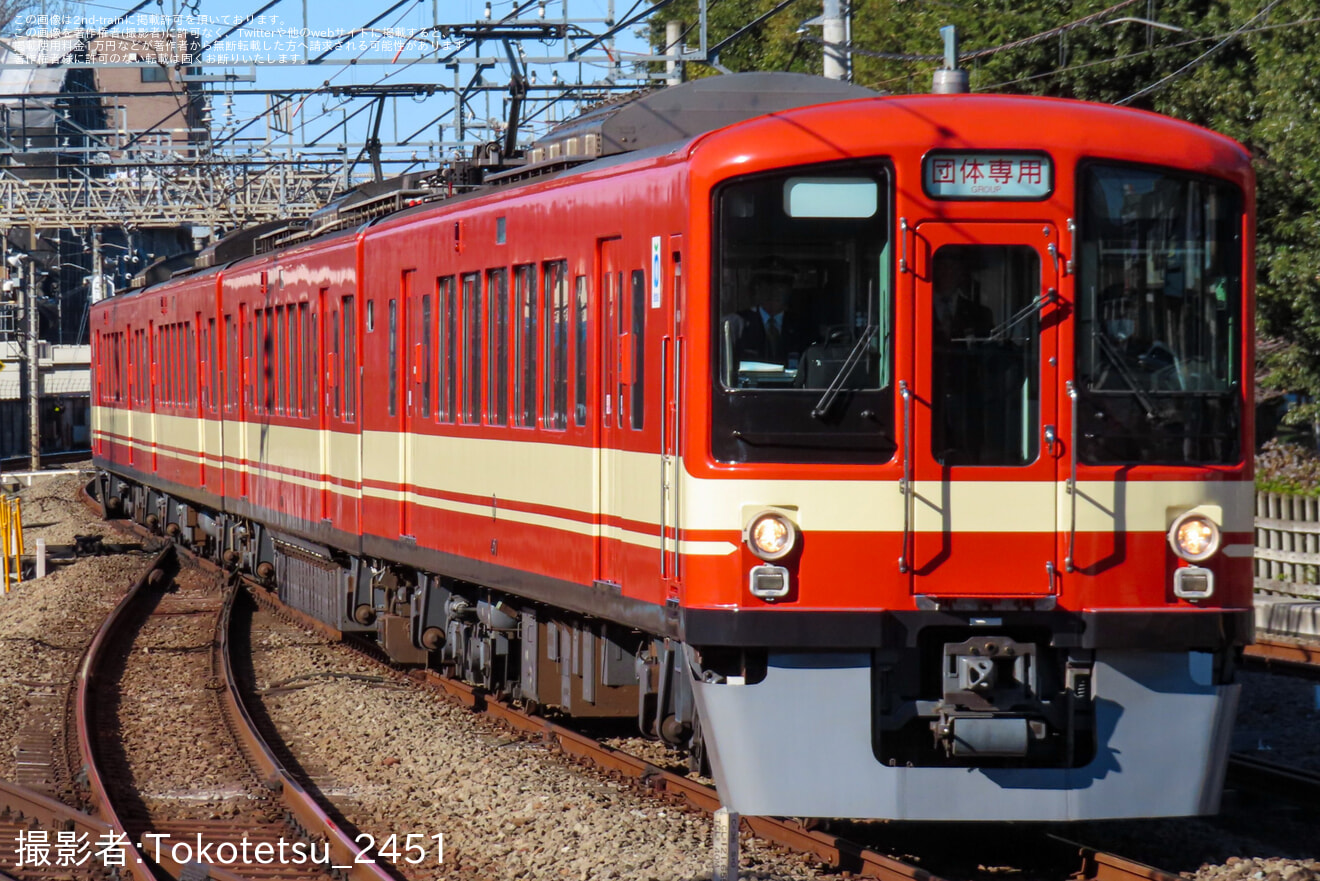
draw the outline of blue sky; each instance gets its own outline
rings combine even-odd
[[[330,144],[347,132],[348,141],[364,141],[372,114],[365,98],[349,99],[329,93],[334,87],[409,84],[455,85],[455,72],[434,60],[451,49],[426,42],[432,23],[474,23],[484,20],[486,0],[405,0],[395,9],[392,0],[365,3],[346,0],[280,0],[251,23],[211,47],[202,56],[205,74],[231,74],[234,94],[231,99],[223,87],[212,86],[214,129],[228,133],[255,119],[239,136],[255,148],[273,139],[286,144],[290,138],[267,127],[266,98],[242,94],[247,89],[271,90],[316,88],[320,91],[284,107],[293,111],[294,142]],[[388,98],[380,132],[388,152],[405,161],[416,151],[424,163],[439,136],[451,141],[456,135],[453,95],[439,94],[429,97],[400,96]],[[113,30],[142,32],[168,29],[170,16],[181,16],[180,27],[200,34],[204,46],[265,5],[265,0],[165,0],[162,7],[153,2]],[[556,73],[561,81],[599,82],[614,73],[620,81],[634,82],[628,58],[647,49],[631,28],[617,36],[613,56],[622,63],[612,71],[600,50],[591,51],[597,62],[528,65],[544,87]],[[46,6],[46,32],[74,27],[103,28],[132,9],[132,3],[50,1]],[[611,11],[609,0],[547,0],[546,19],[584,21],[587,30],[600,34]],[[469,139],[492,135],[482,124],[505,117],[503,91],[476,94],[465,106]],[[501,60],[482,76],[487,85],[504,87],[510,76],[501,43],[487,43],[480,55]],[[326,51],[340,34],[361,28],[388,10],[368,35],[361,34],[317,66],[297,63]],[[564,43],[522,42],[529,61],[563,53]],[[13,30],[41,32],[40,5]],[[493,0],[492,16],[495,21],[514,12],[513,0]],[[635,0],[616,0],[612,13],[620,18],[634,11]],[[459,84],[468,82],[475,68],[461,65]],[[537,17],[536,3],[520,17],[526,22]],[[393,152],[387,146],[396,140],[408,142]]]

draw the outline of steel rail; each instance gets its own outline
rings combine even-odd
[[[0,779],[0,812],[12,820],[24,820],[36,822],[43,829],[72,831],[80,836],[85,834],[89,841],[102,841],[113,831],[112,826],[103,819],[73,808],[49,796]]]
[[[588,761],[599,769],[626,778],[647,789],[679,798],[697,810],[710,814],[720,807],[719,795],[712,786],[667,771],[544,718],[527,713],[475,687],[430,670],[415,670],[402,675],[420,684],[434,688],[456,702],[524,733],[537,735],[545,742],[554,744],[567,755]],[[743,815],[740,823],[758,838],[813,857],[839,871],[886,881],[942,881],[941,877],[923,868],[911,865],[843,837],[808,828],[790,819]],[[1075,851],[1080,864],[1069,876],[1072,881],[1184,881],[1177,875],[1051,834],[1045,838]],[[378,646],[361,644],[336,628],[282,602],[276,595],[255,582],[244,578],[250,596],[263,607],[307,630],[313,631],[389,665]],[[261,740],[266,761],[286,775],[287,782],[281,784],[282,799],[294,793],[311,798],[286,772]],[[226,699],[234,698],[250,731],[256,731],[237,691],[226,649]],[[337,828],[316,803],[308,814],[290,811],[295,818],[324,816],[329,828]],[[228,620],[236,590],[231,592],[222,615]],[[213,569],[215,565],[184,550],[190,557]],[[349,879],[366,877],[350,874]]]
[[[721,806],[717,791],[711,786],[665,770],[542,717],[529,714],[472,686],[430,670],[414,670],[405,674],[410,680],[436,689],[455,702],[523,733],[536,735],[574,758],[582,759],[605,771],[635,782],[643,788],[681,798],[695,809],[710,814]],[[790,819],[742,815],[741,824],[759,839],[814,857],[834,869],[884,881],[941,881],[940,876],[842,837],[806,827]],[[1184,881],[1177,875],[1055,836],[1046,837],[1077,851],[1078,868],[1068,876],[1074,881]],[[249,593],[261,606],[308,630],[317,632],[384,663],[389,663],[375,644],[365,644],[285,603],[264,588],[249,581]]]
[[[84,654],[76,679],[75,722],[82,766],[95,812],[106,822],[117,839],[126,842],[129,849],[125,859],[127,874],[134,881],[155,881],[158,877],[139,842],[131,841],[110,796],[97,761],[93,732],[97,725],[93,696],[102,684],[100,673],[105,649],[128,616],[128,610],[135,605],[149,584],[159,583],[164,577],[164,567],[175,557],[173,545],[166,545],[103,622]]]
[[[1286,765],[1243,753],[1234,753],[1229,757],[1226,781],[1227,785],[1268,793],[1304,805],[1314,807],[1320,804],[1320,773]]]
[[[233,603],[239,589],[237,583],[228,589],[217,629],[225,688],[222,694],[222,702],[232,723],[231,727],[247,753],[255,762],[263,778],[277,786],[287,821],[313,835],[324,838],[329,849],[332,866],[349,868],[339,870],[348,881],[396,881],[400,876],[374,861],[376,854],[363,852],[317,802],[315,798],[286,770],[260,733],[243,699],[234,673],[230,649],[230,634]],[[358,861],[364,855],[372,859]]]
[[[243,700],[234,675],[229,644],[231,612],[236,590],[230,588],[227,594],[217,622],[215,641],[225,685],[221,698],[228,724],[246,758],[253,762],[260,776],[278,790],[287,823],[309,837],[319,837],[327,843],[332,865],[351,867],[337,870],[346,881],[397,881],[401,877],[382,865],[358,861],[364,854],[303,787],[289,775],[255,727]],[[96,689],[103,653],[112,636],[128,617],[127,611],[139,601],[148,585],[160,582],[177,546],[168,543],[102,624],[85,655],[78,674],[75,716],[82,763],[98,814],[104,818],[108,830],[127,839],[124,826],[117,813],[95,758],[93,731],[96,723],[92,701]],[[157,876],[139,842],[129,842],[133,849],[125,861],[131,881],[156,881]],[[241,875],[218,866],[207,866],[211,881],[244,881]],[[161,867],[178,879],[186,868],[161,852]],[[99,505],[85,486],[81,494],[84,504],[99,512]],[[126,521],[108,521],[121,529],[136,532],[141,528]],[[218,573],[220,569],[184,550],[188,557]]]
[[[1075,879],[1085,879],[1085,881],[1184,881],[1181,876],[1106,852],[1097,850],[1063,837],[1050,834],[1045,837],[1063,845],[1077,850],[1082,863],[1081,869],[1071,877]]]
[[[1254,644],[1244,648],[1244,660],[1254,666],[1259,666],[1268,671],[1320,680],[1320,643],[1310,642],[1278,636],[1257,634]]]

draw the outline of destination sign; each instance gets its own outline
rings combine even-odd
[[[1046,155],[1033,153],[1012,153],[956,152],[927,155],[923,163],[923,188],[928,196],[940,199],[1040,200],[1049,196],[1053,188],[1052,160]]]

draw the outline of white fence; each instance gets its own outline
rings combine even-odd
[[[1254,584],[1257,591],[1311,599],[1320,599],[1320,499],[1271,493],[1257,493],[1255,522]]]

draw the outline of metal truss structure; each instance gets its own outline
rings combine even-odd
[[[151,169],[139,168],[102,177],[27,180],[0,176],[0,228],[73,229],[99,226],[132,228],[194,226],[223,230],[283,218],[306,218],[343,188],[343,168],[318,164],[230,165],[198,161]]]
[[[152,17],[140,2],[107,28],[62,20],[64,30],[48,32],[83,47],[133,28],[139,37],[164,36],[165,53],[142,50],[131,59],[56,50],[58,66],[90,76],[90,70],[141,70],[144,83],[153,68],[162,68],[160,94],[175,90],[201,100],[201,111],[185,134],[158,134],[149,129],[75,132],[72,144],[36,144],[17,137],[0,143],[0,228],[166,227],[188,225],[222,231],[277,218],[303,218],[351,186],[408,171],[437,167],[479,149],[508,155],[556,122],[592,105],[647,86],[666,74],[662,63],[705,58],[705,0],[699,0],[699,20],[689,27],[696,48],[685,51],[680,38],[659,51],[619,52],[615,44],[673,0],[608,1],[604,17],[580,16],[586,0],[495,0],[475,22],[442,22],[441,3],[432,2],[424,26],[403,33],[399,25],[409,5],[399,1],[354,29],[332,34],[309,19],[306,2],[294,26],[275,25],[280,0],[258,4],[248,15],[201,16],[202,2],[173,2],[159,7],[174,14]],[[50,174],[15,173],[2,154],[58,153]],[[307,87],[260,88],[269,68],[277,69],[282,84],[301,76]],[[52,66],[49,57],[0,62],[0,71]],[[165,22],[164,34],[144,34],[134,15],[150,26],[155,17]],[[361,73],[351,84],[342,81],[352,69]]]

